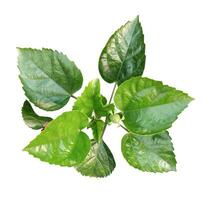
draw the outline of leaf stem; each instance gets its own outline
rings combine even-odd
[[[72,98],[76,99],[78,98],[73,95],[71,95]]]
[[[109,101],[109,105],[110,104],[113,98],[113,97],[116,87],[117,84],[115,82],[115,84],[112,91]]]
[[[111,103],[113,98],[116,87],[117,84],[115,82],[115,84],[112,91],[109,101],[109,105]],[[102,137],[104,135],[106,128],[108,124],[108,119],[109,119],[107,115],[106,117],[105,122],[102,133]]]
[[[125,131],[129,132],[129,130],[122,125],[120,123],[120,127],[124,129]]]

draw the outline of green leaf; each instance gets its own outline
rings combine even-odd
[[[68,101],[71,95],[75,92],[80,89],[83,81],[82,75],[80,71],[73,62],[68,59],[65,55],[56,51],[49,49],[44,49],[40,50],[27,48],[19,48],[18,66],[20,71],[20,79],[22,83],[25,94],[29,99],[33,103],[40,108],[46,110],[51,111],[59,109],[63,107]]]
[[[100,142],[102,138],[103,131],[105,124],[102,120],[96,119],[95,119],[91,122],[90,126],[92,130],[94,138],[97,142]]]
[[[45,128],[45,126],[53,119],[49,117],[40,116],[35,113],[32,107],[28,101],[26,100],[23,105],[22,110],[22,116],[24,121],[27,126],[31,128],[36,130]]]
[[[118,85],[130,78],[134,76],[142,75],[145,65],[145,50],[144,37],[142,29],[139,21],[139,17],[137,17],[132,21],[128,21],[125,25],[121,27],[111,36],[103,50],[100,56],[99,63],[99,70],[101,75],[104,80],[110,83],[116,82]]]
[[[91,81],[90,81],[88,85],[84,90],[80,97],[78,97],[73,107],[73,110],[78,110],[83,113],[87,115],[89,117],[91,117],[93,112],[99,117],[103,116],[107,116],[111,111],[112,113],[114,109],[114,105],[112,104],[104,105],[105,101],[105,97],[103,97],[100,93],[100,83],[98,79],[96,79]]]
[[[105,105],[107,104],[107,101],[106,96],[105,98],[102,94],[101,96],[102,100],[102,104]]]
[[[191,97],[181,91],[177,90],[174,88],[162,84],[162,82],[146,78],[138,77],[134,77],[120,85],[115,94],[114,101],[116,105],[123,113],[124,117],[123,121],[125,125],[131,132],[144,135],[153,134],[171,127],[172,123],[176,120],[178,115],[185,109],[192,99]]]
[[[173,150],[173,146],[171,142],[171,139],[167,131],[163,131],[158,134],[150,136],[143,136],[135,134],[130,133],[125,135],[122,140],[122,152],[124,157],[130,165],[143,171],[152,172],[162,172],[175,171],[176,169],[176,161],[175,156]]]
[[[54,120],[50,122],[46,128],[41,132],[41,134],[36,137],[24,150],[29,152],[31,155],[49,163],[64,166],[71,166],[76,165],[80,163],[84,160],[88,153],[90,149],[90,141],[87,135],[80,131],[88,125],[88,117],[78,111],[72,111],[70,112],[66,112],[61,115]]]
[[[83,175],[93,177],[104,177],[110,175],[116,166],[114,158],[110,150],[106,144],[102,141],[99,143],[92,141],[91,149],[88,155],[84,161],[78,166],[76,167],[77,171],[81,173]]]

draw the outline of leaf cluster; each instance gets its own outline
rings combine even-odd
[[[22,107],[22,115],[26,125],[33,129],[40,130],[40,134],[27,145],[24,150],[42,161],[57,165],[70,167],[72,166],[83,175],[94,177],[105,177],[112,173],[116,165],[113,154],[102,138],[108,125],[115,123],[119,124],[126,132],[121,141],[121,147],[122,153],[127,162],[132,166],[143,171],[152,172],[166,172],[176,170],[176,162],[173,145],[168,130],[181,112],[185,109],[192,99],[185,93],[172,87],[166,85],[161,82],[148,78],[142,76],[145,66],[145,47],[143,31],[138,16],[133,20],[128,22],[113,33],[103,49],[99,59],[99,71],[102,77],[106,82],[114,84],[114,88],[111,94],[109,101],[101,94],[99,79],[91,80],[78,98],[73,95],[82,87],[83,77],[81,72],[73,61],[69,60],[67,56],[60,52],[49,49],[44,49],[18,48],[18,66],[20,73],[20,79],[27,98]],[[41,109],[48,111],[54,111],[59,109],[66,105],[70,98],[75,101],[73,107],[54,119],[36,114],[31,104]],[[87,129],[91,129],[92,135],[91,139],[87,134]]]

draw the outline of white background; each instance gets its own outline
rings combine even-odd
[[[211,65],[211,8],[209,0],[136,0],[111,0],[99,1],[85,0],[65,1],[61,0],[55,1],[38,0],[34,1],[26,0],[0,0],[0,87],[1,94],[0,101],[0,199],[5,200],[19,199],[23,200],[60,199],[99,199],[103,200],[116,199],[158,199],[167,200],[189,199],[193,200],[197,199],[210,200],[211,158],[211,108],[211,75],[210,71]],[[46,47],[56,49],[68,55],[70,59],[74,60],[83,73],[84,77],[84,85],[90,80],[100,76],[97,67],[99,55],[108,38],[117,28],[128,20],[133,19],[136,15],[140,15],[140,19],[142,24],[145,36],[147,61],[144,76],[163,81],[165,83],[187,92],[195,99],[174,124],[170,131],[173,140],[178,163],[176,172],[162,174],[144,173],[129,166],[123,158],[120,149],[120,141],[125,132],[114,126],[109,127],[105,134],[105,140],[110,147],[115,157],[117,165],[111,176],[101,179],[83,177],[72,168],[68,168],[49,165],[30,156],[21,150],[39,133],[26,127],[22,120],[20,109],[25,98],[18,77],[18,72],[16,62],[17,56],[16,47],[30,47],[37,48]],[[101,80],[102,88],[102,93],[108,97],[112,86]],[[62,110],[50,113],[50,116],[56,116],[64,110],[71,110],[72,99]],[[36,108],[34,109],[40,114],[47,113]]]

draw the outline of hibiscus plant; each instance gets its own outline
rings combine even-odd
[[[145,47],[143,31],[138,16],[133,20],[128,22],[113,33],[106,44],[101,53],[99,59],[99,71],[104,81],[114,85],[109,101],[101,94],[99,79],[91,80],[82,92],[80,96],[77,97],[73,94],[82,87],[83,77],[81,72],[73,61],[69,60],[67,56],[60,52],[53,50],[44,48],[40,50],[28,48],[18,48],[18,66],[20,73],[19,77],[21,81],[27,99],[24,103],[22,109],[22,115],[25,122],[29,127],[36,130],[40,129],[40,134],[27,145],[23,150],[44,162],[57,165],[70,167],[72,166],[83,175],[94,177],[105,177],[112,173],[116,165],[111,151],[103,139],[104,134],[109,124],[116,123],[126,132],[121,141],[121,148],[123,156],[130,165],[140,170],[150,172],[167,172],[176,170],[176,161],[172,142],[168,130],[181,112],[183,111],[192,100],[186,93],[164,84],[160,81],[153,80],[142,76],[145,66]],[[74,105],[65,112],[54,119],[36,114],[31,104],[46,111],[54,111],[59,109],[66,105],[70,98]],[[92,138],[86,134],[88,128],[92,133]]]

